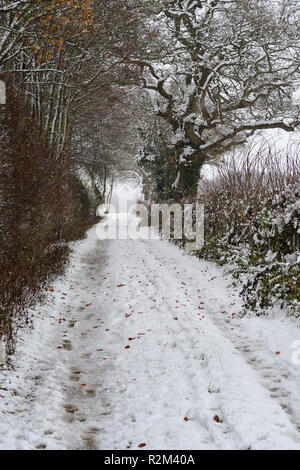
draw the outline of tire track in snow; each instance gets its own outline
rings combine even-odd
[[[32,349],[21,353],[27,359],[19,362],[18,375],[26,374],[29,383],[41,368],[40,377],[32,404],[18,418],[18,433],[13,430],[15,417],[7,414],[1,417],[4,428],[10,430],[9,439],[13,448],[82,449],[137,449],[139,443],[146,442],[146,449],[300,449],[297,432],[290,420],[260,383],[257,375],[234,345],[222,326],[215,323],[215,318],[226,298],[226,306],[237,302],[231,293],[226,292],[220,271],[209,264],[184,255],[180,250],[164,242],[132,241],[99,242],[93,229],[76,256],[75,268],[59,286],[56,302],[47,309],[48,314],[26,341],[30,341]],[[7,437],[0,434],[0,449],[5,445]],[[35,363],[29,370],[26,362],[33,358]],[[221,420],[218,424],[214,419],[217,414]],[[224,321],[228,329],[232,326]]]
[[[231,342],[237,351],[239,351],[245,360],[258,374],[259,382],[270,392],[270,396],[278,402],[287,415],[288,418],[298,431],[300,431],[300,421],[299,402],[298,395],[293,395],[289,388],[290,369],[295,370],[294,366],[287,368],[286,364],[280,364],[279,359],[274,365],[274,351],[272,356],[271,352],[267,350],[262,340],[250,337],[246,330],[247,326],[247,317],[240,320],[231,317],[231,322],[228,321],[224,315],[220,315],[220,312],[233,310],[237,311],[237,302],[232,303],[229,295],[228,300],[226,305],[224,305],[224,298],[220,300],[216,295],[204,295],[201,299],[205,299],[205,311],[209,314],[209,318]],[[187,290],[190,296],[194,295],[190,291],[196,292],[198,285],[190,276],[187,284]],[[199,261],[199,265],[206,266],[204,272],[207,272],[207,263]],[[239,334],[233,335],[233,330],[239,329]],[[297,442],[300,442],[300,433],[295,438]],[[160,262],[161,266],[167,261],[161,258]],[[298,383],[300,386],[300,378],[298,375]],[[292,398],[294,399],[294,404],[290,403]],[[257,350],[261,352],[261,355],[257,354]],[[182,268],[177,265],[177,270]],[[207,284],[212,280],[207,279]],[[174,263],[179,260],[173,259]]]
[[[300,440],[300,414],[298,396],[291,388],[291,381],[294,367],[289,364],[280,361],[278,356],[275,361],[274,354],[266,346],[265,340],[258,338],[252,338],[246,330],[247,317],[240,320],[238,319],[232,322],[230,328],[222,318],[218,317],[212,309],[208,307],[210,316],[218,327],[222,330],[228,339],[232,342],[234,346],[241,354],[249,365],[257,372],[259,381],[269,392],[271,397],[278,402],[298,431]],[[239,334],[232,335],[232,326],[239,330]],[[300,389],[300,378],[296,376],[294,379]],[[226,308],[223,305],[222,309]]]

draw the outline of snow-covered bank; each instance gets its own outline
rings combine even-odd
[[[144,449],[300,449],[300,423],[299,402],[300,366],[295,363],[293,343],[300,339],[299,324],[283,318],[237,318],[240,306],[239,298],[220,268],[186,255],[177,248],[161,241],[131,240],[100,241],[92,228],[86,240],[78,244],[67,279],[54,284],[53,303],[34,312],[34,329],[24,333],[14,363],[15,370],[0,372],[0,449],[136,449],[145,444]]]

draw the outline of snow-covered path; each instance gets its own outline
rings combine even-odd
[[[87,239],[78,246],[66,280],[55,284],[52,304],[35,313],[34,321],[35,329],[23,335],[24,344],[18,349],[15,370],[0,372],[0,449],[138,449],[140,444],[146,444],[145,449],[300,449],[300,410],[299,403],[300,367],[291,363],[291,344],[300,338],[296,325],[279,319],[238,319],[235,314],[239,311],[240,300],[220,269],[209,263],[190,257],[166,242],[141,240],[99,241],[93,228]]]

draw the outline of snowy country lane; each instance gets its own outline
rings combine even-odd
[[[89,231],[87,240],[78,244],[66,280],[55,283],[52,303],[34,312],[34,329],[22,335],[22,344],[18,349],[14,371],[0,371],[0,449],[138,449],[140,444],[145,444],[144,449],[300,449],[299,383],[300,371],[289,363],[290,352],[283,349],[299,336],[294,325],[281,326],[285,344],[271,344],[279,325],[268,320],[249,320],[247,333],[244,321],[235,317],[240,301],[220,268],[187,255],[165,241],[131,240],[100,241],[94,228]],[[258,331],[269,329],[274,332],[265,338]],[[276,346],[281,349],[282,355],[276,354]]]

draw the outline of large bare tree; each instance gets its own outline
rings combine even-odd
[[[266,0],[164,0],[155,2],[156,13],[149,25],[157,35],[157,39],[165,46],[160,59],[148,57],[131,59],[144,69],[144,87],[149,92],[156,114],[168,122],[173,132],[172,142],[176,156],[178,169],[176,180],[173,186],[179,197],[196,193],[200,169],[205,161],[235,146],[245,142],[247,138],[258,130],[278,128],[293,132],[300,123],[300,119],[291,100],[294,85],[299,75],[299,9],[298,2],[287,0],[281,2]]]

